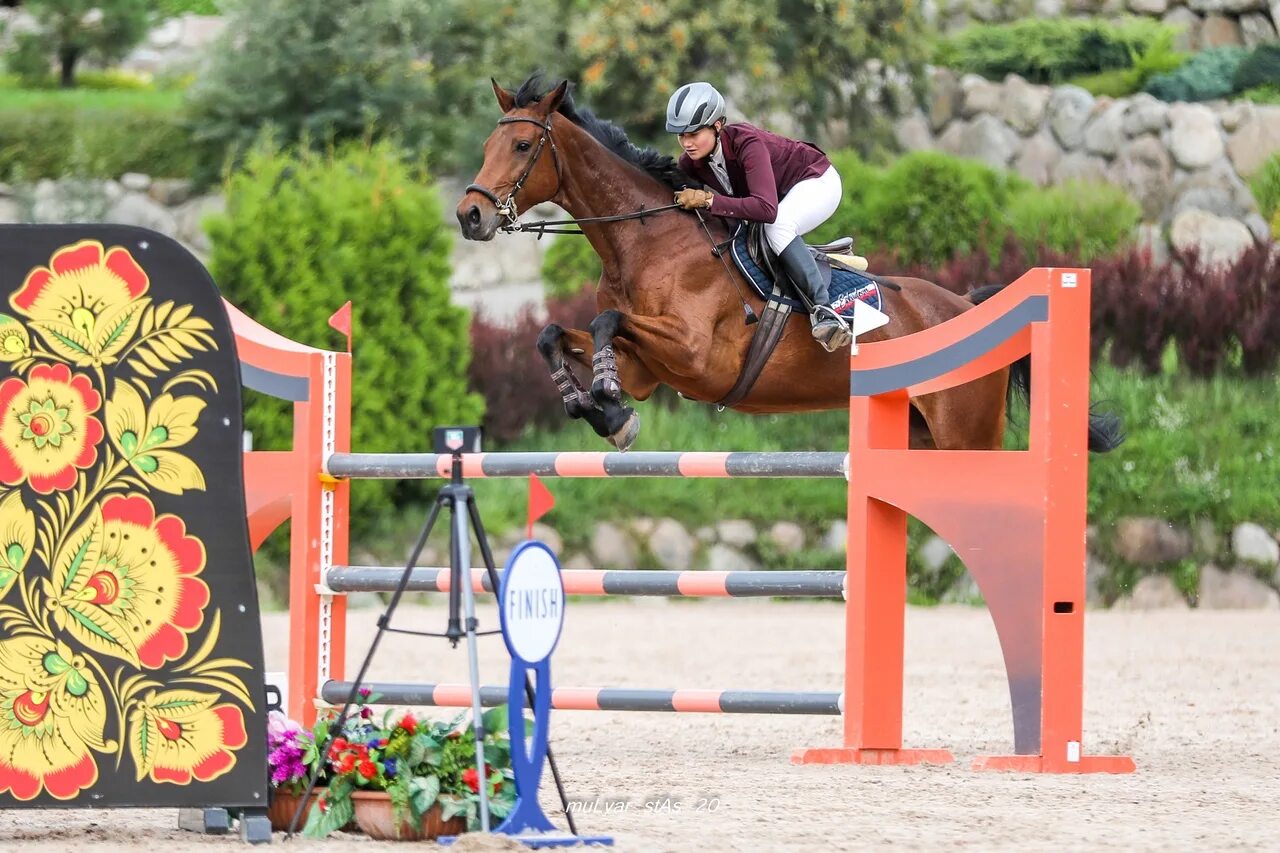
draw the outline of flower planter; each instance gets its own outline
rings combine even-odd
[[[374,840],[395,840],[414,841],[461,834],[467,829],[465,816],[457,816],[444,821],[441,816],[441,807],[437,802],[417,825],[407,821],[401,822],[399,835],[396,831],[396,816],[388,793],[376,791],[356,791],[351,794],[354,808],[355,820],[361,831]]]
[[[269,804],[267,812],[273,831],[287,831],[298,805],[302,799],[302,795],[280,790],[273,790],[270,795]],[[305,825],[310,812],[316,805],[317,799],[326,792],[326,788],[320,787],[313,790],[312,795],[299,821],[296,829],[300,832]]]

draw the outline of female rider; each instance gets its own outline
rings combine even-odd
[[[717,216],[764,223],[766,237],[792,282],[805,291],[813,306],[812,335],[831,353],[850,342],[848,327],[832,309],[828,289],[811,254],[800,236],[818,227],[834,213],[842,197],[841,178],[823,151],[811,143],[793,140],[744,123],[726,124],[725,100],[709,82],[694,82],[680,87],[669,99],[666,117],[666,131],[677,134],[684,153],[680,159],[681,170],[703,182],[705,189],[682,189],[674,199],[685,209],[702,208]]]

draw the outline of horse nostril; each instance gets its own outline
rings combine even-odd
[[[480,226],[481,214],[478,206],[473,204],[467,212],[467,216],[469,223],[473,226]]]

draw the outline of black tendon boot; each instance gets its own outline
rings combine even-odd
[[[801,237],[797,236],[788,244],[779,257],[787,274],[794,284],[807,295],[813,306],[811,318],[812,335],[829,353],[851,344],[852,338],[848,325],[832,308],[827,286],[823,280],[815,260]]]

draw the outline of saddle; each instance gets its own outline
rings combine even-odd
[[[730,240],[712,249],[717,256],[727,252],[732,256],[735,266],[766,304],[760,321],[752,336],[739,377],[728,393],[715,404],[722,409],[739,403],[750,391],[782,335],[793,309],[809,314],[813,307],[804,291],[794,285],[781,269],[759,223],[740,223]],[[848,253],[854,243],[850,236],[830,243],[809,246],[827,285],[833,308],[851,324],[853,337],[887,323],[879,279],[862,273],[868,267],[865,259]],[[897,289],[891,282],[883,282],[887,286]]]

